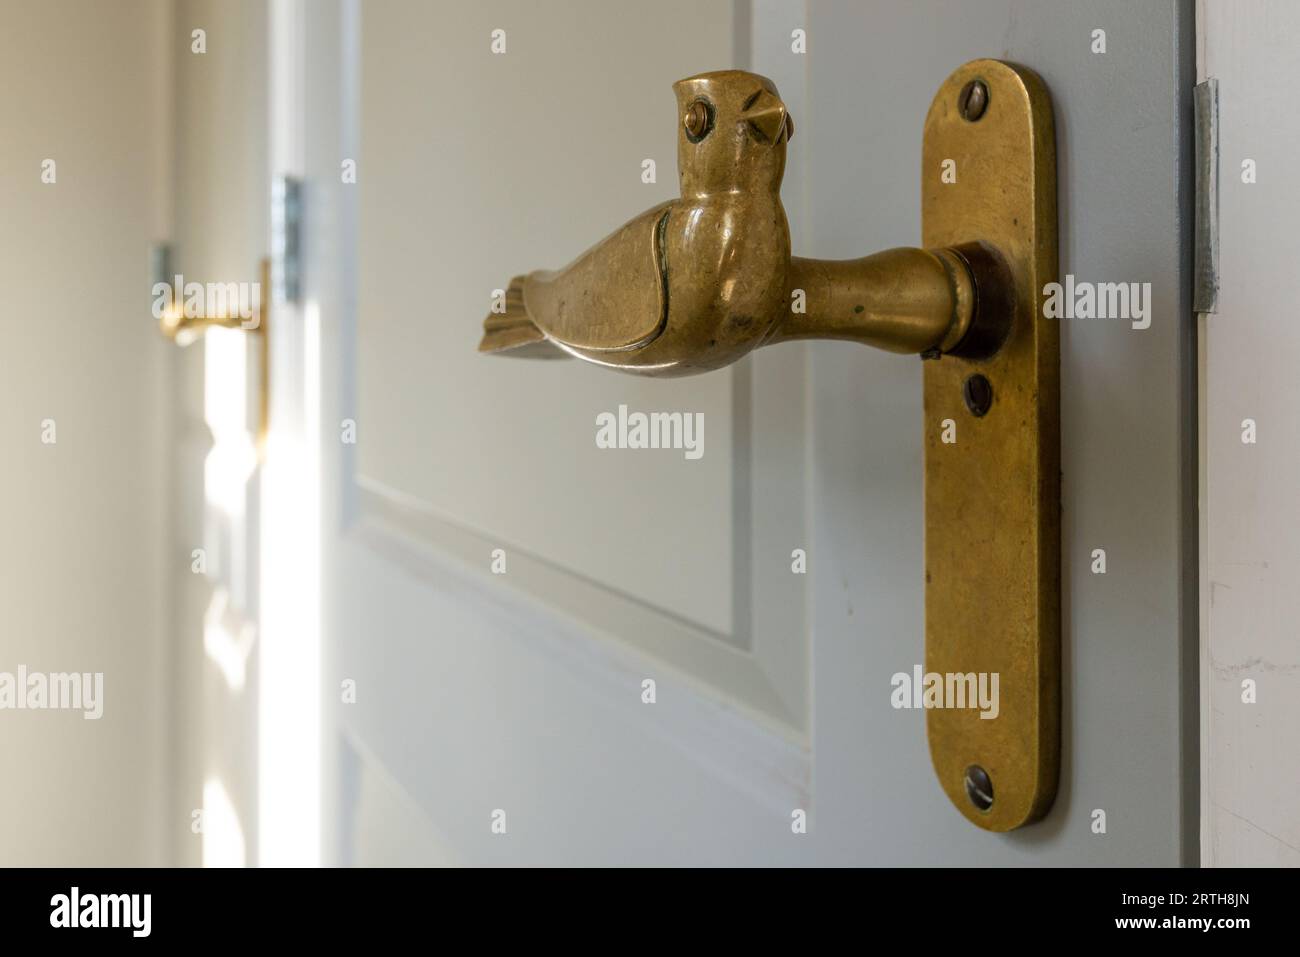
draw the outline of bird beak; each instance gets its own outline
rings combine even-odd
[[[793,124],[790,120],[785,106],[779,98],[763,89],[742,115],[761,140],[774,145],[780,142],[783,138],[788,139],[793,133]]]

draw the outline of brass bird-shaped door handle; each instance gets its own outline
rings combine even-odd
[[[939,87],[925,120],[921,157],[921,248],[895,248],[856,260],[826,261],[791,256],[789,229],[779,194],[793,124],[773,82],[742,70],[706,73],[676,83],[680,197],[637,216],[559,272],[536,272],[513,280],[485,320],[480,352],[527,356],[568,356],[642,375],[677,376],[718,369],[762,345],[800,339],[841,339],[938,360],[923,363],[926,651],[915,684],[988,676],[1001,682],[996,716],[945,703],[925,715],[932,761],[942,788],[961,813],[980,828],[1006,832],[1044,816],[1054,800],[1059,764],[1060,667],[1059,328],[1038,306],[1057,278],[1056,158],[1051,97],[1035,72],[1012,64],[984,58],[961,65]]]
[[[978,243],[934,249],[897,248],[847,262],[794,258],[780,190],[793,122],[772,81],[749,72],[730,70],[702,74],[676,82],[680,198],[646,210],[557,272],[539,271],[514,279],[485,320],[479,352],[532,357],[573,357],[633,373],[661,376],[693,375],[728,365],[758,346],[798,339],[848,339],[899,353],[982,356],[996,350],[1007,329],[1004,268],[994,251]]]

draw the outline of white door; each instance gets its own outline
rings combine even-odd
[[[1194,484],[1189,476],[1192,336],[1185,250],[1192,38],[1188,4],[1110,5],[1100,14],[1068,3],[637,3],[361,4],[311,4],[304,21],[305,323],[319,323],[323,581],[323,860],[343,864],[1177,863],[1196,859],[1195,603],[1191,596]],[[986,55],[1017,60],[1041,72],[1055,99],[1060,160],[1061,275],[1153,284],[1151,325],[1065,323],[1063,328],[1063,772],[1048,819],[1007,837],[978,831],[950,806],[931,770],[923,712],[891,707],[891,677],[923,661],[922,456],[921,362],[840,343],[777,346],[711,375],[657,382],[571,362],[509,361],[475,354],[482,316],[513,274],[562,264],[632,215],[677,194],[673,81],[707,70],[744,66],[774,79],[796,122],[783,194],[796,254],[842,259],[919,241],[920,127],[938,84],[962,62]],[[703,453],[598,449],[595,416],[629,410],[703,413]],[[1098,26],[1109,36],[1107,53],[1091,50]],[[1113,571],[1092,573],[1098,547]]]

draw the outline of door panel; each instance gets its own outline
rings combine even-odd
[[[502,363],[471,359],[477,327],[451,318],[487,314],[493,288],[503,288],[514,274],[564,265],[612,227],[676,194],[675,141],[667,85],[707,64],[731,60],[731,4],[656,4],[634,13],[594,1],[551,5],[400,5],[362,11],[361,274],[359,329],[359,399],[365,410],[366,435],[358,447],[360,477],[368,486],[399,492],[479,533],[485,547],[524,552],[722,635],[731,635],[735,527],[729,501],[737,467],[732,428],[734,372],[681,383],[615,378],[576,363]],[[630,409],[703,412],[705,454],[683,467],[683,451],[628,456],[595,447],[594,410],[616,411],[621,403]],[[426,408],[457,410],[454,415],[420,416],[420,438],[412,442],[412,395]],[[506,29],[506,53],[488,51],[493,28]],[[655,160],[657,183],[643,183],[642,159]]]
[[[733,60],[735,10],[730,2],[663,4],[636,10],[580,1],[549,7],[526,4],[361,7],[361,27],[357,473],[362,521],[398,526],[405,537],[484,570],[500,548],[507,568],[497,584],[664,660],[798,739],[806,728],[806,643],[802,637],[803,580],[789,575],[791,551],[802,543],[801,363],[792,356],[677,382],[615,377],[580,363],[491,362],[472,353],[479,325],[462,319],[487,314],[492,293],[519,272],[561,266],[614,226],[677,193],[672,81]],[[621,409],[701,415],[704,425],[698,459],[675,449],[629,453],[596,446],[596,415]],[[505,30],[505,53],[490,52],[492,31]],[[645,159],[655,162],[655,182],[646,183]]]

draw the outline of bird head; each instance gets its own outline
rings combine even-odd
[[[761,189],[779,191],[785,163],[786,144],[793,134],[793,123],[774,83],[761,75],[737,70],[704,73],[674,83],[679,115],[678,140],[678,165],[683,196],[724,191]]]
[[[789,309],[790,235],[779,193],[793,123],[771,79],[735,70],[701,74],[676,82],[681,199],[645,211],[559,272],[537,272],[513,281],[505,299],[505,312],[488,316],[482,350],[572,356],[625,371],[658,376],[687,375],[725,366],[768,340]]]

